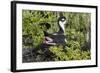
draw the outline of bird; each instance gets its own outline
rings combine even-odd
[[[45,36],[45,40],[44,43],[48,45],[62,45],[60,44],[65,45],[67,41],[65,35],[64,36],[65,32],[65,27],[64,27],[67,22],[66,17],[61,14],[59,17],[57,23],[58,21],[59,31],[52,34],[50,34],[45,31],[44,32]]]

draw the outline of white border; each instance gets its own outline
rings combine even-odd
[[[94,8],[89,8],[73,7],[69,7],[65,6],[67,7],[59,6],[51,6],[39,5],[35,5],[21,4],[17,4],[17,17],[16,15],[17,19],[16,18],[17,23],[16,21],[17,25],[16,23],[17,29],[17,33],[16,31],[17,35],[17,52],[16,50],[17,54],[17,61],[16,59],[17,65],[17,70],[28,69],[32,69],[45,68],[60,67],[66,67],[79,66],[94,65],[95,65],[96,61],[95,63],[96,57],[96,53],[95,55],[96,49],[96,44],[95,44],[96,42],[95,37],[96,39],[95,35],[96,23],[95,18],[96,20],[95,16],[96,17],[95,15],[96,11]],[[49,11],[56,11],[71,12],[82,12],[91,13],[91,29],[92,27],[91,32],[91,60],[82,60],[70,61],[66,61],[50,62],[40,62],[26,63],[22,63],[22,9],[35,10],[40,10],[44,11],[42,10],[46,11],[44,10]]]

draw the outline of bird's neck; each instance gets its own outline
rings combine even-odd
[[[60,27],[58,33],[60,34],[64,34],[64,30]]]
[[[60,31],[64,32],[65,31],[64,24],[67,22],[65,21],[63,22],[59,21],[59,25]]]
[[[59,32],[64,33],[65,32],[64,29],[64,24],[62,27],[60,24],[59,31]]]

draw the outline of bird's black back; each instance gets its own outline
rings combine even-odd
[[[62,44],[66,44],[65,39],[65,35],[61,34],[62,35],[50,35],[49,37],[53,39],[53,42],[59,45]]]

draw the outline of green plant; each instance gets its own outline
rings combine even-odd
[[[67,24],[65,26],[65,34],[67,41],[66,46],[64,47],[61,45],[54,46],[50,46],[48,49],[50,53],[51,54],[53,55],[49,55],[48,59],[50,60],[52,57],[52,60],[59,61],[76,60],[92,59],[91,58],[91,53],[89,49],[91,48],[86,47],[87,50],[82,50],[82,45],[84,45],[87,40],[86,39],[87,31],[91,29],[89,29],[91,22],[91,14],[87,13],[70,12],[62,12],[63,14],[67,19]],[[60,12],[41,11],[29,10],[23,10],[22,13],[22,35],[27,35],[29,37],[31,36],[32,37],[31,40],[33,40],[32,43],[32,45],[25,46],[25,44],[21,44],[23,45],[23,48],[27,48],[31,47],[33,48],[38,46],[42,44],[44,40],[45,36],[44,38],[44,30],[51,34],[58,31],[59,29],[58,25],[57,20],[59,16],[58,16]],[[50,24],[51,27],[48,29],[44,26],[39,25],[44,23],[46,23]],[[42,51],[38,52],[43,54],[45,55],[35,54],[39,57],[43,56],[42,57],[46,58],[46,54]],[[39,50],[38,51],[43,49],[45,48],[39,48]],[[46,52],[47,54],[48,52],[48,51]]]

